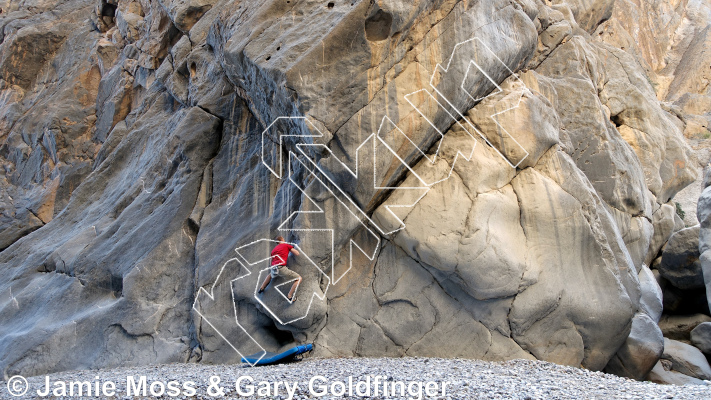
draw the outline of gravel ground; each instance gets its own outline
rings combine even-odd
[[[289,399],[282,384],[276,397],[273,392],[275,382],[286,382],[291,388],[298,383],[293,399],[315,398],[323,381],[315,381],[313,393],[309,389],[309,381],[316,376],[323,376],[327,381],[328,391],[332,385],[337,395],[343,384],[347,391],[349,376],[353,378],[354,396],[335,396],[330,393],[320,398],[419,398],[416,382],[434,382],[430,388],[433,394],[437,383],[437,395],[428,397],[424,386],[422,398],[461,399],[704,399],[711,399],[711,385],[683,386],[660,385],[648,382],[639,382],[607,374],[543,362],[519,360],[504,362],[490,362],[456,359],[404,358],[384,358],[374,359],[358,358],[324,359],[309,358],[300,362],[274,366],[247,368],[231,365],[177,364],[103,370],[65,372],[49,375],[50,382],[61,381],[90,381],[93,390],[108,381],[116,382],[115,396],[82,396],[81,398],[153,398],[157,396],[127,396],[127,376],[134,376],[137,382],[143,374],[148,391],[152,382],[160,381],[164,385],[173,380],[181,393],[170,397],[167,389],[162,399],[177,398],[208,399],[212,398]],[[0,399],[34,398],[79,398],[77,391],[73,396],[39,396],[36,390],[44,390],[46,376],[29,377],[29,389],[25,395],[13,398],[8,392],[8,382],[2,380],[0,388]],[[387,381],[389,391],[393,382],[403,381],[407,389],[413,389],[413,395],[382,396],[383,381]],[[244,375],[254,379],[254,396],[244,396],[237,392],[235,382]],[[360,380],[365,381],[369,376],[371,380],[371,396],[356,396],[356,383]],[[261,380],[270,383],[270,393],[257,393]],[[181,385],[193,381],[196,395],[184,391]],[[223,395],[209,388],[215,382],[215,377],[219,377]],[[382,376],[378,380],[379,394],[374,396],[375,376]],[[244,377],[241,387],[244,392],[250,389]],[[445,388],[445,396],[441,396],[441,382],[448,382]],[[162,384],[153,384],[154,391],[159,392]],[[365,390],[363,382],[360,390]],[[14,387],[20,389],[18,382]]]

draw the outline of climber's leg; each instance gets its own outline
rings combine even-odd
[[[263,283],[260,288],[258,292],[258,293],[262,293],[264,291],[271,281],[271,275],[268,275]]]
[[[270,268],[270,272],[269,274],[263,283],[258,292],[258,293],[262,293],[266,288],[269,284],[271,282],[272,278],[276,278],[279,274],[279,266],[271,266]]]
[[[294,294],[302,279],[300,275],[299,275],[296,281],[293,283],[288,295],[289,300],[292,301],[293,301],[294,297]]]

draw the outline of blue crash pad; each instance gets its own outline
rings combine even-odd
[[[296,356],[313,350],[313,344],[306,344],[297,346],[280,353],[265,352],[263,351],[241,358],[242,363],[248,363],[252,365],[265,365],[288,361],[292,359]]]

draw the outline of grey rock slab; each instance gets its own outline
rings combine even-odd
[[[700,262],[705,286],[708,305],[711,309],[711,250],[711,222],[711,187],[706,187],[699,198],[697,206],[697,215],[700,222],[699,241]]]
[[[0,254],[0,262],[6,275],[16,277],[0,288],[4,300],[0,314],[3,321],[17,321],[3,325],[3,336],[16,338],[2,342],[4,357],[0,366],[4,374],[36,375],[52,371],[118,365],[186,361],[190,353],[192,282],[195,232],[186,223],[198,196],[203,170],[214,155],[219,142],[218,120],[198,108],[182,111],[169,118],[164,114],[169,97],[158,96],[142,117],[140,127],[131,131],[99,167],[75,190],[65,212],[43,227],[44,231],[21,240]],[[135,232],[143,233],[141,240],[134,239]],[[27,250],[39,244],[41,252]],[[131,171],[144,171],[143,177]],[[34,269],[22,265],[36,265]]]
[[[702,271],[702,267],[699,257],[699,235],[700,227],[697,226],[683,229],[673,234],[663,249],[661,264],[658,266],[661,276],[668,280],[674,286],[681,289],[692,289],[699,288],[704,286],[704,277]]]
[[[635,308],[619,278],[604,264],[611,261],[584,255],[599,253],[602,243],[598,242],[587,224],[580,202],[559,187],[550,179],[531,169],[525,169],[513,181],[514,189],[521,205],[521,222],[530,250],[527,258],[531,261],[525,275],[537,281],[515,297],[510,315],[513,337],[519,344],[538,358],[565,364],[576,365],[581,364],[593,369],[602,369],[628,336],[629,324]],[[551,246],[569,249],[564,253],[553,254],[545,250]],[[566,288],[572,282],[577,282],[578,290],[572,291]],[[576,319],[583,315],[598,316],[584,321]],[[561,214],[557,211],[562,208],[576,211]]]
[[[681,386],[686,385],[703,385],[705,384],[704,380],[698,379],[673,370],[671,370],[671,363],[660,360],[648,374],[647,379],[652,382],[667,385],[677,385]]]
[[[571,145],[566,151],[589,179],[601,197],[611,206],[634,215],[650,214],[644,172],[633,150],[618,133],[603,110],[597,86],[604,72],[604,68],[597,56],[599,49],[583,41],[581,37],[575,37],[554,50],[548,58],[537,68],[537,72],[555,80],[556,84],[557,101],[553,105],[559,115],[562,127],[568,135]]]
[[[652,271],[646,266],[646,265],[642,265],[639,275],[641,293],[640,304],[640,310],[648,315],[653,321],[658,322],[662,316],[663,304],[662,290]]]
[[[691,344],[695,346],[705,354],[710,357],[711,353],[711,321],[709,322],[704,322],[698,325],[691,331],[690,336]]]
[[[643,380],[656,364],[664,351],[664,338],[661,331],[654,321],[647,314],[641,313],[637,313],[633,319],[630,334],[625,342],[605,367],[605,371],[620,376],[625,376],[634,379]]]
[[[663,204],[656,210],[655,210],[652,216],[653,233],[645,260],[645,264],[652,265],[652,261],[658,257],[660,251],[664,245],[669,239],[675,230],[675,209],[673,204]]]
[[[707,304],[710,309],[711,307],[711,252],[707,251],[702,253],[700,259],[704,279],[706,296],[707,298]]]
[[[703,380],[711,380],[711,367],[702,352],[695,347],[681,342],[665,338],[664,341],[664,352],[661,359],[671,361],[671,367],[673,370],[692,377]]]

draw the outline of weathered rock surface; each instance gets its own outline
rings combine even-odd
[[[691,344],[700,350],[708,356],[711,356],[711,322],[703,322],[695,327],[690,334],[690,338]]]
[[[654,367],[664,351],[664,338],[659,327],[647,314],[640,313],[633,318],[631,332],[624,344],[617,352],[606,366],[605,371],[619,376],[623,376],[639,380],[643,380]]]
[[[490,359],[528,358],[615,372],[640,379],[656,364],[662,344],[658,327],[662,306],[660,286],[648,268],[679,225],[671,199],[697,176],[682,134],[688,127],[660,104],[640,57],[599,36],[598,25],[614,23],[615,1],[428,1],[321,2],[170,0],[44,0],[31,5],[0,1],[0,277],[0,366],[3,376],[166,362],[237,363],[242,354],[312,341],[319,356],[440,356]],[[303,252],[289,263],[304,279],[295,305],[282,299],[280,281],[257,297],[274,236],[283,235]],[[675,371],[703,376],[705,369],[692,358],[670,352]],[[703,245],[708,224],[700,218],[700,268],[706,268]],[[681,94],[690,78],[681,79],[672,92]]]
[[[677,226],[676,220],[677,216],[673,204],[661,204],[653,213],[652,218],[653,233],[650,239],[650,244],[645,259],[645,263],[651,267],[657,258],[661,262],[660,252],[662,248],[666,243],[672,234],[682,228]]]
[[[704,287],[704,279],[702,271],[701,263],[699,259],[699,226],[683,229],[673,234],[668,241],[663,250],[662,260],[658,267],[661,275],[673,285],[680,289],[692,289]]]
[[[667,360],[659,360],[647,377],[648,380],[656,383],[670,385],[704,385],[705,383],[703,380],[686,375],[676,371],[672,370],[672,363]]]
[[[705,67],[711,60],[711,54],[708,50],[711,19],[711,7],[707,1],[699,0],[650,1],[642,2],[618,0],[614,6],[611,18],[597,29],[596,34],[603,41],[621,49],[634,56],[646,72],[650,83],[666,111],[672,115],[675,123],[688,139],[699,160],[693,161],[686,167],[700,172],[709,161],[709,151],[708,138],[711,133],[711,93],[709,83],[709,69]],[[702,189],[697,181],[677,194],[674,200],[685,212],[684,221],[687,227],[698,224],[695,212],[699,194]]]
[[[711,317],[703,314],[695,314],[691,315],[664,315],[659,322],[659,325],[665,337],[676,340],[688,342],[690,341],[690,332],[700,324],[707,322],[711,322]]]
[[[640,301],[640,311],[646,313],[656,324],[660,320],[663,310],[663,303],[662,290],[653,273],[644,263],[640,269],[639,276],[641,294]]]
[[[664,338],[664,352],[662,356],[662,360],[667,360],[671,362],[671,369],[675,371],[691,377],[703,380],[711,380],[711,367],[703,354],[696,348],[688,344]]]
[[[709,309],[711,306],[711,186],[706,186],[703,191],[698,201],[697,215],[700,223],[699,242],[699,251],[700,255],[699,260],[701,266]]]

